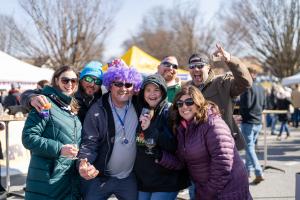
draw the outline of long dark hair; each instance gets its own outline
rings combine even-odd
[[[79,74],[73,67],[69,66],[63,66],[59,68],[54,72],[54,73],[52,77],[51,83],[52,87],[53,87],[60,90],[59,86],[56,83],[56,79],[58,79],[62,73],[66,72],[67,71],[73,71],[76,75],[77,79],[79,78]],[[72,96],[72,100],[70,106],[73,113],[77,114],[79,109],[79,106],[75,98]],[[77,89],[73,91],[75,93],[78,88],[78,82],[77,84]],[[71,94],[73,95],[75,94]]]
[[[210,101],[207,101],[202,94],[199,89],[192,85],[187,85],[182,88],[180,92],[177,93],[174,99],[173,104],[170,111],[171,126],[173,130],[174,133],[176,133],[176,129],[179,125],[182,118],[179,113],[177,104],[175,103],[184,95],[189,95],[193,99],[194,103],[197,107],[198,108],[193,121],[197,124],[202,123],[207,121],[208,117],[208,108],[212,108],[214,114],[220,114],[218,106],[214,103]]]

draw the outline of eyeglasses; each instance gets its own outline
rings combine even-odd
[[[84,79],[86,82],[91,83],[95,83],[97,85],[102,85],[102,80],[97,78],[94,78],[90,76],[85,76]]]
[[[171,67],[175,69],[176,69],[179,67],[175,64],[173,64],[168,62],[167,62],[160,63],[166,67],[170,67],[169,68]]]
[[[179,100],[177,101],[176,104],[179,108],[183,107],[184,103],[186,106],[191,106],[195,103],[194,102],[192,98],[188,98],[188,99],[183,100],[185,101]]]
[[[73,85],[77,83],[78,79],[76,78],[71,78],[71,79],[66,77],[62,77],[61,80],[62,83],[66,85],[66,83],[67,85],[70,81]]]
[[[118,82],[113,82],[113,85],[120,88],[124,86],[126,87],[124,88],[130,88],[134,85],[132,83],[128,83]]]
[[[190,64],[189,67],[189,69],[193,69],[198,68],[196,69],[201,69],[206,65],[202,64]]]

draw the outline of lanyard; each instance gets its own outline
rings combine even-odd
[[[119,121],[122,126],[123,132],[122,141],[123,139],[122,143],[124,144],[128,144],[128,139],[126,138],[125,127],[125,120],[129,107],[129,100],[128,102],[125,109],[125,113],[123,117],[123,120],[117,111],[113,102],[112,103],[112,99],[111,101],[113,109],[116,114]]]

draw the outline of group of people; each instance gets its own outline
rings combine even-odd
[[[129,67],[120,59],[116,59],[108,64],[108,71],[102,73],[102,64],[98,62],[89,62],[79,74],[71,66],[64,66],[55,71],[50,85],[41,90],[27,91],[20,96],[22,104],[31,109],[23,129],[22,143],[32,153],[27,177],[25,199],[70,199],[105,200],[113,194],[119,199],[128,200],[174,200],[180,190],[186,188],[192,183],[190,191],[191,197],[198,200],[231,199],[247,200],[252,199],[249,189],[248,172],[237,150],[244,148],[246,144],[241,133],[232,116],[233,112],[234,99],[252,86],[252,78],[248,70],[239,60],[217,45],[217,48],[213,55],[224,65],[228,66],[232,73],[218,76],[213,73],[211,60],[204,54],[193,54],[188,61],[188,65],[192,80],[182,85],[177,77],[178,62],[174,56],[166,56],[158,67],[157,73],[143,78],[135,68]],[[103,85],[108,92],[104,93]],[[48,115],[43,113],[46,108]]]

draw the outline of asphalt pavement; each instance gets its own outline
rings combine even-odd
[[[266,163],[266,169],[264,170],[264,174],[265,180],[257,185],[250,185],[250,190],[254,200],[295,200],[295,194],[296,180],[295,176],[297,172],[300,172],[300,129],[290,128],[291,135],[288,139],[284,139],[285,135],[284,134],[281,141],[276,140],[276,136],[269,135],[269,130],[267,138],[268,148],[268,159]],[[23,187],[24,189],[25,183],[26,175],[17,175],[11,177],[11,191],[18,191],[19,194],[24,194]],[[264,165],[264,149],[263,134],[261,134],[258,141],[257,152],[259,159],[261,164]],[[189,199],[188,196],[187,190],[183,190],[178,196],[178,199]],[[23,198],[11,196],[6,199],[21,199]],[[1,181],[3,186],[5,186],[5,177],[2,177]],[[245,152],[240,152],[243,159]],[[249,180],[251,182],[254,178],[254,174]],[[272,169],[272,167],[277,168],[283,170]],[[116,198],[111,198],[112,200]]]

